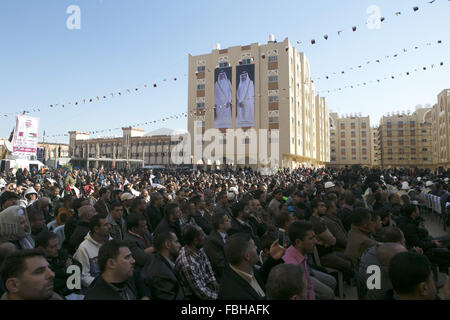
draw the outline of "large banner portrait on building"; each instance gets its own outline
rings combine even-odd
[[[254,86],[254,74],[255,72],[253,64],[248,65],[236,66],[236,79],[237,77],[236,86],[236,127],[254,127],[254,99],[255,95]]]
[[[232,76],[232,69],[230,66],[225,68],[216,68],[215,71],[214,99],[215,112],[214,113],[214,127],[218,129],[221,128],[232,128],[232,86],[231,82]]]
[[[23,115],[18,115],[16,119],[16,123],[14,131],[13,142],[13,155],[20,156],[35,156],[36,154],[38,142],[38,129],[39,119]]]

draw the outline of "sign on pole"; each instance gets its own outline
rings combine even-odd
[[[35,156],[36,154],[38,142],[38,129],[39,119],[23,115],[18,115],[16,119],[16,125],[14,130],[13,143],[13,155],[18,156]]]

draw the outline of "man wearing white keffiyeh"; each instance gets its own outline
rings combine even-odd
[[[240,81],[237,90],[237,104],[236,123],[236,127],[254,127],[254,82],[250,79],[247,71],[243,71],[240,76]]]
[[[29,222],[26,213],[25,209],[18,206],[12,206],[0,212],[0,240],[5,240],[10,242],[14,244],[19,249],[30,249],[34,248],[34,241],[31,236],[31,231]]]
[[[219,71],[218,78],[215,84],[214,102],[215,106],[215,115],[214,124],[215,128],[232,128],[232,90],[231,83],[224,71]]]

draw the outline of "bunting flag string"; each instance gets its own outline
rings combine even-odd
[[[85,98],[73,101],[68,102],[63,104],[50,104],[49,107],[53,109],[59,107],[64,108],[67,106],[78,106],[82,104],[89,103],[96,101],[105,100],[109,98],[109,95],[112,99],[115,95],[117,96],[121,96],[126,93],[137,92],[143,88],[145,89],[150,87],[157,88],[159,83],[155,82],[150,85],[145,84],[141,87],[136,87],[133,89],[127,89],[120,91],[112,92],[108,94],[103,94],[90,99]],[[13,113],[0,113],[0,116],[6,117],[13,116],[23,113],[35,113],[43,111],[43,107],[33,106],[22,111]],[[360,64],[347,70],[354,70],[361,69],[364,64]],[[359,31],[358,26],[353,25],[350,29],[354,32]],[[373,61],[367,61],[366,64],[369,64],[371,62],[375,62],[380,63],[383,59],[377,59]],[[336,35],[341,36],[345,30],[338,30]],[[345,70],[338,72],[334,72],[333,75],[341,74],[345,74]],[[420,10],[418,6],[414,6],[412,11],[416,12]],[[399,16],[403,13],[400,11],[396,11],[394,16]],[[316,39],[312,39],[310,44],[314,45],[317,43]],[[329,34],[326,34],[322,37],[326,40],[330,39],[329,38]],[[299,40],[295,42],[300,45],[306,42]],[[383,22],[387,19],[385,17],[381,17],[379,21]],[[428,4],[434,4],[437,0],[428,1]],[[330,75],[324,75],[324,79],[329,79]],[[168,78],[164,78],[161,82],[168,82]],[[177,81],[178,77],[174,77],[172,81]],[[391,57],[397,57],[399,54],[395,54]],[[388,59],[392,56],[386,56],[385,59]],[[414,49],[418,49],[420,47],[415,46]],[[187,76],[185,73],[184,75],[186,78]],[[209,69],[206,71],[211,72]],[[322,77],[316,78],[321,79]],[[440,44],[441,42],[437,42]]]
[[[345,89],[353,89],[359,87],[365,86],[371,83],[380,83],[384,81],[385,80],[393,80],[403,76],[409,76],[414,72],[425,71],[433,69],[436,67],[443,67],[445,62],[441,62],[437,64],[432,64],[429,66],[425,66],[418,68],[413,69],[413,71],[409,71],[395,75],[392,74],[388,76],[374,80],[366,81],[368,82],[359,83],[338,88],[327,90],[322,90],[317,92],[317,94],[322,94],[327,93],[329,94],[333,92],[339,92],[344,90]]]
[[[368,60],[365,62],[346,69],[342,70],[338,72],[329,73],[320,77],[315,78],[313,78],[317,80],[324,79],[328,80],[333,75],[340,75],[345,74],[345,72],[362,69],[371,63],[377,63],[377,64],[381,63],[386,60],[399,57],[401,53],[402,54],[406,54],[411,51],[413,50],[417,50],[424,47],[429,47],[434,45],[437,46],[443,44],[443,40],[438,40],[434,42],[427,42],[427,43],[420,46],[416,45],[412,46],[409,48],[404,48],[396,53],[391,55],[385,55],[384,58],[380,58],[372,60]]]
[[[222,106],[206,106],[203,108],[198,108],[196,107],[188,109],[188,112],[184,112],[174,115],[170,116],[166,116],[157,120],[150,121],[128,125],[125,127],[139,127],[151,125],[161,123],[172,119],[176,119],[187,118],[188,116],[195,117],[200,117],[204,115],[208,112],[214,112],[215,109],[220,108],[224,108],[228,106],[224,105]],[[346,89],[352,89],[360,87],[365,86],[372,83],[380,83],[386,80],[395,79],[402,76],[409,76],[414,72],[408,71],[397,75],[392,75],[381,78],[376,80],[372,80],[354,85],[350,85],[343,87],[331,90],[324,90],[316,92],[318,94],[330,93],[334,92],[338,92],[342,91]],[[416,72],[425,71],[437,68],[438,67],[442,67],[445,65],[443,61],[440,63],[413,69],[415,73]],[[113,132],[111,131],[121,130],[122,127],[115,128],[111,128],[87,132],[94,135],[100,133]],[[45,136],[49,138],[62,137],[67,137],[69,134],[57,134]],[[289,97],[285,98],[289,100]],[[286,90],[285,88],[281,90]]]
[[[344,33],[345,29],[337,30],[337,34],[338,38],[340,36]],[[314,38],[310,40],[311,46],[313,46],[317,44],[316,38]],[[357,31],[359,27],[354,25],[354,26],[350,27],[352,32],[356,32]],[[415,13],[419,11],[419,7],[417,6],[412,7],[412,12]],[[403,14],[401,11],[397,11],[393,14],[397,17]],[[328,32],[327,34],[323,35],[324,40],[326,41],[330,38]],[[308,43],[308,42],[297,40],[296,42],[299,46],[303,44],[304,43]],[[384,17],[380,17],[379,21],[381,22],[385,22],[386,18]],[[428,4],[434,4],[435,0],[431,1],[429,1]],[[367,24],[367,22],[364,23]]]
[[[137,93],[140,90],[150,88],[149,84],[143,84],[142,86],[138,86],[131,89],[127,89],[119,91],[110,92],[109,94],[105,94],[99,95],[94,98],[85,98],[72,101],[62,104],[51,104],[47,106],[52,109],[56,109],[60,107],[64,108],[68,106],[78,106],[82,104],[90,103],[103,100],[114,98],[114,96],[121,96],[126,94],[130,94],[133,92]],[[31,107],[19,112],[0,113],[0,117],[7,117],[14,116],[18,114],[21,114],[25,112],[25,114],[36,113],[44,111],[44,107]],[[157,82],[153,83],[153,88],[157,88],[158,84]],[[174,76],[173,80],[175,83],[179,78]],[[167,83],[168,81],[166,77],[162,81]],[[184,77],[187,77],[187,74],[184,74]]]

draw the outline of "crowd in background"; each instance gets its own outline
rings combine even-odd
[[[425,194],[439,196],[442,214],[439,222],[444,229],[450,228],[450,171],[433,172],[419,169],[380,170],[355,167],[342,169],[311,169],[281,170],[271,175],[262,175],[248,168],[220,171],[179,169],[141,170],[48,170],[37,172],[22,170],[2,172],[0,178],[0,299],[134,300],[139,299],[164,300],[242,300],[279,299],[328,300],[342,298],[342,286],[357,287],[358,299],[450,299],[450,280],[439,281],[439,273],[450,273],[450,236],[433,237],[423,222],[430,214],[425,207]],[[380,284],[368,289],[373,266],[379,266]],[[79,281],[71,277],[77,269],[81,272]],[[440,287],[443,291],[441,298],[437,293]]]

